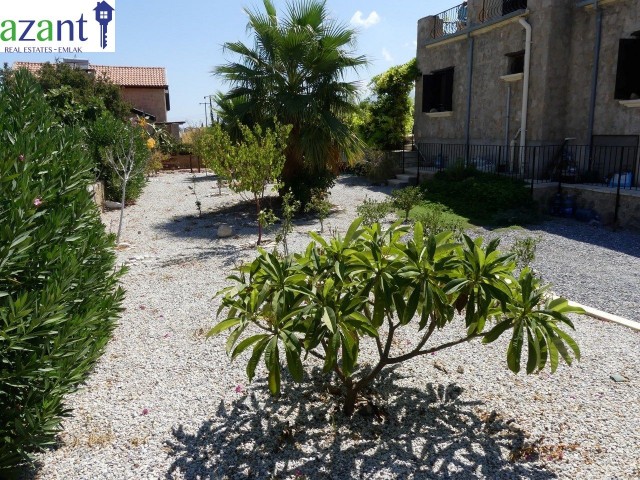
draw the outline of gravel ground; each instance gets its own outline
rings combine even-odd
[[[640,477],[640,418],[637,413],[640,374],[640,332],[585,317],[577,318],[575,335],[584,357],[572,367],[561,365],[556,374],[513,375],[506,369],[506,344],[503,340],[488,346],[470,343],[413,360],[388,373],[375,390],[375,402],[381,409],[379,417],[357,414],[349,421],[336,408],[336,399],[312,360],[308,364],[308,381],[300,385],[286,384],[280,400],[270,398],[259,370],[256,381],[248,386],[242,359],[231,365],[226,355],[223,336],[205,341],[204,334],[213,324],[217,301],[211,296],[222,287],[233,265],[254,255],[255,221],[236,206],[240,197],[225,190],[218,197],[213,178],[174,172],[153,178],[136,206],[127,208],[124,238],[132,247],[118,252],[119,260],[131,266],[123,280],[128,292],[123,317],[108,348],[85,387],[68,400],[73,413],[64,423],[59,448],[41,455],[36,479],[103,479],[334,478],[375,479],[436,478],[633,479]],[[583,303],[639,320],[640,236],[565,221],[544,223],[534,231],[512,230],[476,233],[504,236],[507,244],[519,236],[541,235],[535,267],[558,293]],[[364,186],[357,178],[343,177],[333,190],[331,201],[343,208],[326,220],[326,228],[345,229],[363,198],[384,198],[389,190]],[[303,249],[308,231],[319,226],[311,219],[299,221],[290,240],[291,249]],[[236,237],[216,239],[217,225],[225,222],[234,226]],[[118,212],[104,214],[105,225],[115,231]],[[405,332],[394,347],[401,349],[409,343],[414,332]],[[197,218],[193,186],[202,204],[203,217]],[[438,339],[455,339],[456,328],[440,332]],[[609,375],[622,374],[630,381],[616,384]],[[361,360],[365,365],[373,352],[364,350]]]

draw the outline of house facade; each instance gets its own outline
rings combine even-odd
[[[416,82],[415,113],[415,137],[417,142],[468,145],[538,146],[567,144],[586,146],[620,146],[629,147],[627,155],[636,155],[635,159],[625,158],[625,164],[632,164],[637,178],[637,154],[640,135],[640,0],[469,0],[445,12],[423,18],[418,22],[417,61],[422,77]]]
[[[165,68],[159,67],[142,67],[97,65],[91,64],[86,60],[62,60],[66,63],[74,67],[105,77],[120,87],[123,100],[129,103],[136,114],[147,116],[151,121],[159,123],[167,123],[167,113],[170,109],[169,87],[167,82]],[[26,68],[36,74],[44,64],[32,62],[14,62],[13,69]]]

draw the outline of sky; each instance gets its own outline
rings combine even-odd
[[[202,124],[205,119],[205,97],[218,91],[226,91],[229,87],[222,79],[211,74],[212,68],[234,57],[225,57],[222,46],[225,42],[242,41],[250,45],[252,41],[246,29],[247,21],[244,7],[263,9],[261,0],[116,0],[116,53],[95,53],[77,54],[75,58],[88,59],[91,63],[105,65],[166,67],[171,103],[168,121],[184,121],[193,126]],[[326,5],[332,17],[356,29],[358,33],[355,53],[367,56],[371,64],[349,79],[358,79],[364,88],[372,77],[395,65],[405,63],[416,55],[417,22],[420,18],[437,13],[459,4],[460,0],[326,0]],[[15,61],[53,62],[57,57],[51,54],[20,54],[0,53],[0,64],[7,62],[11,65]],[[279,13],[284,11],[286,0],[273,0]],[[59,58],[74,58],[73,54],[58,55]]]

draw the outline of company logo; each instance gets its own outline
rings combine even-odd
[[[75,53],[98,52],[115,52],[115,0],[102,1],[88,0],[66,0],[62,2],[53,2],[49,0],[25,0],[21,2],[11,2],[11,5],[4,5],[0,14],[0,53]]]

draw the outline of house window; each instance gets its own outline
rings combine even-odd
[[[523,49],[522,51],[514,52],[506,54],[508,61],[508,70],[507,74],[510,75],[524,72],[524,62],[525,52]]]
[[[99,13],[100,15],[100,19],[108,19],[108,12],[104,11],[100,11]]]
[[[502,15],[506,15],[510,13],[514,12],[518,10],[527,8],[527,0],[502,0]]]
[[[631,39],[621,39],[619,43],[618,62],[617,69],[615,93],[615,99],[623,100],[636,99],[640,99],[640,60],[640,38],[635,38]]]
[[[423,100],[422,111],[427,113],[449,111],[453,111],[453,90],[454,68],[453,67],[433,72],[423,76]]]

